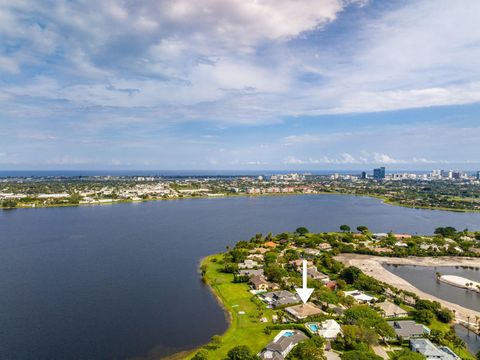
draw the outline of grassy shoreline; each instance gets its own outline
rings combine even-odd
[[[203,346],[209,350],[209,355],[212,359],[216,357],[220,359],[226,357],[228,351],[239,344],[243,344],[249,346],[253,351],[258,352],[273,338],[273,334],[269,335],[265,334],[264,329],[272,323],[260,323],[258,320],[260,313],[270,319],[273,311],[265,308],[259,309],[258,305],[253,300],[254,296],[249,292],[250,288],[246,283],[233,283],[233,274],[228,274],[219,272],[222,266],[219,262],[222,258],[222,254],[215,254],[203,258],[200,266],[204,269],[203,276],[203,281],[207,285],[222,308],[225,312],[228,324],[228,328],[224,333],[220,335],[220,342],[217,346],[210,343]],[[186,359],[191,359],[200,348],[189,350],[172,355],[166,358],[167,360]]]
[[[127,200],[115,201],[104,203],[66,204],[53,204],[43,205],[39,204],[34,207],[30,206],[17,206],[13,208],[4,208],[0,207],[0,210],[30,209],[45,208],[72,207],[106,205],[112,205],[126,203],[136,203],[160,201],[185,200],[188,199],[211,199],[235,197],[258,197],[281,196],[297,196],[320,195],[345,195],[365,197],[375,198],[381,200],[384,204],[414,209],[446,211],[465,213],[480,213],[480,210],[439,207],[417,206],[404,204],[390,200],[384,196],[371,194],[358,194],[339,192],[319,192],[308,194],[297,192],[293,193],[283,193],[261,194],[231,194],[220,196],[211,197],[207,196],[185,196],[177,198],[164,198],[140,200]]]

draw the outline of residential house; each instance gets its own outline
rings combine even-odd
[[[318,256],[320,254],[320,250],[316,249],[309,248],[305,249],[304,248],[304,253],[309,256],[311,257],[316,256]]]
[[[275,242],[271,241],[267,242],[263,245],[269,248],[272,248],[273,249],[277,247],[277,244]]]
[[[335,281],[327,281],[325,284],[325,285],[329,290],[334,291],[337,289],[337,282]]]
[[[262,359],[267,360],[284,360],[290,352],[296,345],[302,341],[309,339],[304,333],[298,330],[282,330],[273,340],[273,341],[266,346],[258,356]]]
[[[400,321],[389,321],[387,322],[394,330],[399,340],[408,340],[412,338],[417,338],[423,336],[425,332],[429,332],[422,324],[418,324],[412,320],[402,320]]]
[[[436,346],[429,340],[424,338],[418,339],[410,339],[410,347],[412,351],[422,354],[427,360],[455,360],[459,358],[455,354],[453,355],[447,351],[442,350]],[[450,352],[452,352],[449,348]]]
[[[258,247],[260,248],[256,248],[251,250],[250,251],[251,254],[256,253],[265,254],[265,253],[270,251],[270,249],[267,249],[263,247]]]
[[[239,275],[253,276],[258,275],[264,275],[264,270],[260,268],[261,269],[243,269],[238,271]]]
[[[266,278],[262,275],[255,275],[250,279],[250,283],[255,290],[265,291],[272,290],[277,290],[280,288],[278,284],[268,282]]]
[[[397,240],[401,240],[410,239],[412,238],[412,235],[408,234],[393,234],[393,238],[394,236]]]
[[[366,294],[358,290],[353,290],[351,291],[347,291],[345,292],[345,296],[350,296],[354,298],[357,302],[362,303],[369,303],[373,301],[376,301],[376,298],[372,296]]]
[[[264,256],[261,254],[249,254],[247,257],[247,259],[256,261],[263,262],[264,260]]]
[[[299,294],[294,294],[288,291],[284,290],[280,290],[276,291],[270,292],[260,295],[260,298],[266,302],[273,307],[277,307],[282,306],[296,304],[302,301],[298,295]]]
[[[307,303],[289,307],[285,309],[296,321],[305,319],[310,316],[313,316],[325,313],[319,308],[313,304],[309,302]]]
[[[289,262],[289,264],[294,266],[298,271],[302,271],[303,267],[303,259],[297,259]],[[308,268],[313,267],[313,262],[311,261],[307,261],[307,266]]]
[[[330,279],[327,275],[323,273],[318,271],[315,267],[311,267],[307,269],[307,276],[315,280],[321,281],[325,283],[329,281],[330,281]]]
[[[328,243],[322,243],[318,245],[318,248],[321,250],[326,251],[330,251],[332,248],[330,244]]]
[[[255,275],[250,278],[250,282],[252,286],[255,290],[266,291],[270,288],[270,284],[263,275]]]
[[[335,320],[331,319],[327,320],[326,320],[321,323],[317,333],[318,333],[318,335],[323,337],[328,340],[332,340],[336,339],[338,335],[342,333],[341,327]]]
[[[384,318],[395,318],[404,317],[408,316],[408,312],[397,305],[389,301],[385,301],[380,303],[376,303],[375,306],[379,308],[383,314]]]
[[[430,244],[424,243],[419,245],[420,249],[428,251],[439,251],[440,249],[440,247],[439,246],[435,244]]]
[[[258,262],[248,259],[243,262],[238,264],[239,269],[252,269],[260,267]]]

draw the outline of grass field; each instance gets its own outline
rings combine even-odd
[[[221,260],[222,255],[218,254],[207,257],[202,261],[202,265],[206,266],[205,280],[213,289],[216,296],[220,299],[226,310],[230,313],[231,319],[230,325],[228,329],[221,337],[221,343],[216,349],[209,345],[205,348],[209,349],[209,358],[216,359],[223,359],[227,354],[229,350],[238,345],[247,345],[253,352],[259,352],[267,343],[273,339],[275,332],[270,335],[264,334],[264,328],[271,324],[271,317],[274,313],[273,310],[267,309],[263,304],[259,305],[255,302],[247,284],[243,283],[232,283],[233,275],[219,272],[221,265],[216,262],[212,262],[213,259]],[[259,323],[260,317],[267,317],[269,323]],[[195,353],[186,358],[191,359]]]

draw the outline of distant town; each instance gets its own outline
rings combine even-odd
[[[434,170],[428,173],[387,173],[386,167],[379,167],[370,172],[363,171],[357,174],[343,174],[317,175],[309,173],[295,173],[251,176],[181,176],[177,177],[147,176],[89,176],[67,177],[0,177],[0,204],[2,208],[62,206],[170,199],[205,197],[220,197],[248,195],[311,194],[343,194],[372,196],[382,198],[385,202],[402,206],[467,211],[480,211],[480,171],[473,173],[448,170]]]

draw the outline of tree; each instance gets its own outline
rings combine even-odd
[[[431,323],[435,317],[433,312],[425,309],[426,310],[417,310],[414,312],[414,316],[415,320],[419,322],[427,325],[431,324]]]
[[[453,347],[459,349],[459,348],[463,348],[465,347],[465,343],[460,337],[456,336],[453,340]]]
[[[365,351],[353,350],[355,351],[351,351],[345,352],[341,355],[341,359],[344,360],[383,360],[383,358],[373,353]]]
[[[442,345],[446,345],[448,341],[447,340],[444,332],[440,330],[436,329],[431,329],[430,334],[429,332],[428,338],[433,342]]]
[[[17,206],[17,202],[13,200],[9,199],[2,201],[2,207],[7,208],[13,208]]]
[[[444,323],[450,323],[453,319],[454,317],[453,312],[447,309],[443,308],[444,309],[437,310],[436,315],[439,321],[443,322]]]
[[[227,355],[227,359],[232,360],[252,360],[257,359],[257,356],[254,354],[252,352],[248,347],[244,345],[240,345],[233,348],[229,351]]]
[[[314,337],[299,344],[295,347],[293,349],[290,353],[287,358],[289,360],[323,360],[325,359],[323,351],[324,343],[323,338],[319,337]]]
[[[239,269],[237,264],[228,262],[226,262],[222,270],[223,272],[228,273],[236,273]]]
[[[439,227],[435,229],[434,233],[438,235],[440,235],[444,237],[453,237],[457,234],[457,230],[453,227],[449,226],[450,227]]]
[[[300,235],[304,235],[310,232],[309,231],[306,227],[300,227],[298,228],[297,228],[295,232]]]
[[[208,358],[208,351],[205,349],[201,349],[196,353],[192,359],[193,360],[207,360]]]
[[[340,226],[340,230],[344,232],[350,232],[351,230],[350,226],[349,226],[345,224]]]
[[[280,283],[282,280],[287,274],[286,270],[278,265],[276,264],[264,268],[264,273],[267,278],[271,281],[276,283]]]
[[[378,342],[378,336],[374,329],[371,329],[364,326],[350,325],[345,325],[342,327],[343,337],[338,337],[337,342],[343,345],[343,349],[348,350],[359,349],[359,344],[366,344],[366,348],[372,345],[376,345]]]
[[[368,227],[361,225],[359,226],[357,226],[357,231],[362,232],[360,233],[365,233],[369,230]]]
[[[275,264],[277,259],[277,254],[273,252],[267,252],[264,256],[264,261],[267,266],[271,264]]]
[[[476,354],[476,359],[479,360],[480,360],[480,352],[479,350]]]
[[[392,354],[391,360],[424,360],[425,358],[424,356],[418,353],[412,351],[408,349],[405,349],[401,351],[397,351]]]
[[[415,305],[415,309],[418,310],[429,310],[433,312],[436,312],[441,309],[441,305],[439,302],[435,301],[426,300],[422,299],[420,299],[416,301]]]
[[[357,305],[359,306],[354,306],[345,311],[344,315],[346,324],[350,324],[355,325],[369,329],[374,329],[380,336],[385,337],[394,337],[395,335],[393,328],[381,317],[379,313],[372,308],[367,305]]]
[[[349,284],[353,284],[354,282],[358,280],[358,279],[362,273],[362,271],[356,267],[352,266],[345,268],[340,274],[340,278],[344,280]]]

